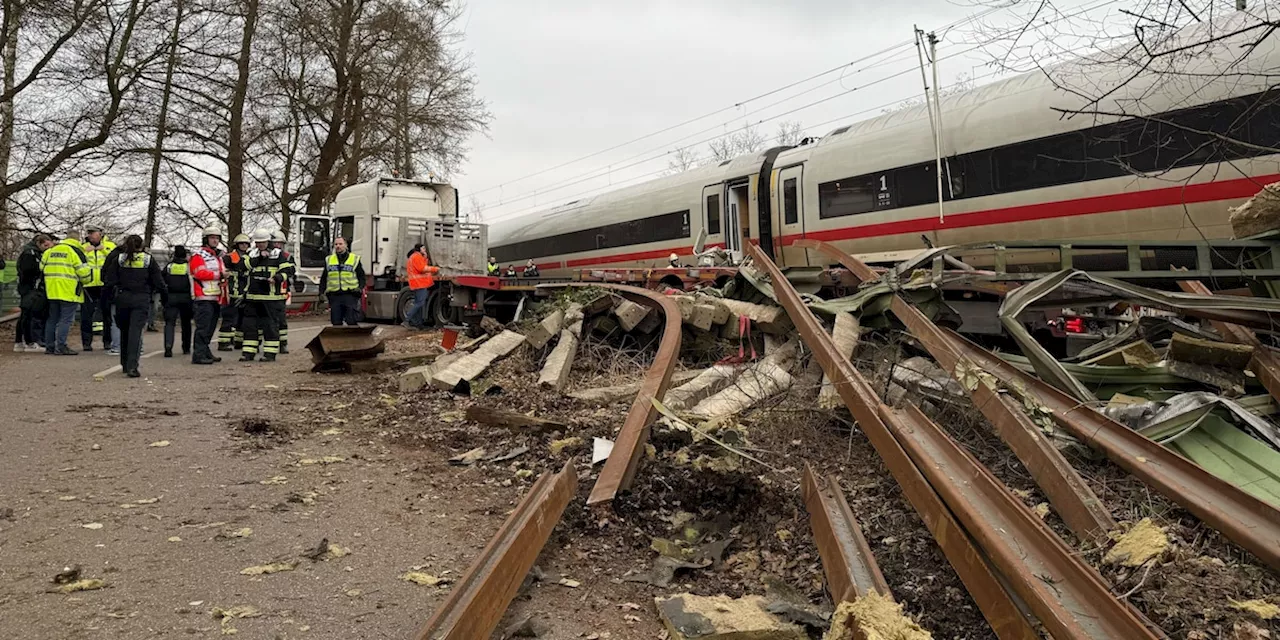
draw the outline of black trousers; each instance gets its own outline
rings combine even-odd
[[[124,371],[128,372],[137,370],[141,353],[142,335],[146,326],[148,311],[146,305],[131,305],[117,304],[115,319],[119,328],[121,337],[120,352],[120,362]]]
[[[336,326],[346,325],[355,326],[360,322],[360,295],[356,292],[334,292],[327,295],[330,307],[330,315],[331,325]]]
[[[87,349],[92,346],[93,336],[97,334],[102,335],[104,350],[111,347],[111,329],[110,300],[104,295],[105,291],[104,287],[98,286],[84,288],[84,300],[80,308],[80,329],[83,347]]]
[[[268,310],[277,330],[279,343],[282,351],[287,347],[288,339],[287,301],[282,299],[280,300],[272,300],[268,302]]]
[[[260,347],[264,355],[274,359],[279,351],[279,334],[270,309],[270,303],[275,301],[259,300],[246,300],[243,310],[243,319],[244,341],[241,355],[251,358],[256,355]]]
[[[242,314],[242,308],[232,303],[221,306],[221,325],[218,331],[217,339],[220,350],[228,350],[232,347],[233,343],[238,341],[237,334],[241,334]]]
[[[189,301],[166,304],[164,311],[164,348],[166,353],[171,353],[175,342],[176,325],[181,322],[182,350],[184,354],[191,352],[193,309],[193,303]]]
[[[208,301],[198,300],[193,302],[194,335],[193,340],[193,361],[212,361],[213,355],[210,346],[216,330],[219,313],[219,304],[215,301]]]

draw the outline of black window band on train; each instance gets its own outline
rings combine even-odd
[[[1183,167],[1270,155],[1280,146],[1280,91],[1270,91],[1165,113],[1152,118],[1232,139],[1225,140],[1142,117],[944,158],[944,174],[951,183],[942,187],[948,201],[1131,175],[1133,171],[1155,173]],[[927,162],[827,182],[819,185],[819,217],[823,219],[936,203],[938,184],[934,159]]]
[[[689,209],[635,220],[631,220],[547,237],[539,238],[491,248],[491,253],[501,263],[523,261],[529,258],[539,258],[547,256],[569,254],[687,238],[691,237]]]

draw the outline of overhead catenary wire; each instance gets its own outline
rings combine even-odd
[[[668,132],[707,118],[739,108],[747,104],[776,94],[839,71],[844,71],[849,67],[910,46],[912,41],[906,40],[872,53],[779,87],[735,103],[647,134],[551,167],[480,189],[476,190],[473,195],[485,193],[595,157]],[[982,11],[964,17],[938,28],[938,30],[945,31],[965,23],[977,20],[1015,5],[1010,4],[990,7]]]
[[[649,149],[602,167],[568,177],[563,181],[544,187],[524,192],[519,195],[486,206],[500,207],[550,194],[563,189],[608,176],[612,182],[614,173],[663,158],[680,151],[687,150],[736,133],[748,128],[784,117],[902,76],[916,70],[916,64],[875,80],[819,99],[774,115],[727,130],[721,133],[670,149],[669,144]],[[1046,24],[1067,20],[1124,0],[1099,0],[1081,7],[1078,11],[1047,21]],[[544,208],[548,205],[536,204],[492,217],[494,221],[517,216]],[[807,90],[736,117],[744,118],[782,104],[811,91]],[[725,127],[727,123],[721,123],[678,138],[675,143]],[[972,46],[939,58],[943,60],[954,58],[982,48],[985,43],[977,43]],[[869,65],[859,71],[867,70],[909,58],[909,51],[905,56],[901,55]],[[623,185],[605,185],[577,194],[556,198],[567,201],[588,193]],[[627,182],[658,175],[668,169],[663,168],[645,174],[623,179]],[[883,107],[859,111],[855,115],[866,113]],[[1011,34],[1019,29],[1014,27],[1006,32]],[[845,116],[827,122],[845,119],[852,116]],[[806,131],[812,130],[815,126],[804,127]],[[898,99],[886,106],[902,101]],[[829,82],[818,87],[833,84]],[[844,69],[847,64],[836,69]]]

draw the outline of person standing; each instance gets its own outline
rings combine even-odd
[[[348,246],[345,238],[337,237],[334,242],[335,253],[327,257],[325,270],[321,273],[320,286],[320,293],[328,299],[330,310],[330,321],[333,326],[347,325],[354,326],[360,322],[360,310],[361,292],[365,278],[365,273],[359,256],[348,251]]]
[[[235,236],[232,249],[223,256],[223,264],[226,271],[228,288],[227,301],[221,308],[221,325],[218,335],[218,351],[230,351],[242,348],[243,338],[242,322],[244,302],[244,288],[247,283],[247,258],[251,243],[249,236],[242,233]]]
[[[284,275],[280,273],[281,257],[279,251],[270,247],[270,234],[260,229],[253,234],[255,248],[250,251],[248,258],[248,282],[245,295],[244,318],[245,338],[240,361],[249,362],[255,359],[261,346],[262,361],[271,362],[276,360],[279,350],[279,335],[270,310],[272,302],[284,299],[283,287]]]
[[[52,355],[79,355],[67,346],[67,339],[77,310],[84,300],[83,291],[86,284],[92,281],[93,271],[80,247],[78,237],[73,233],[45,251],[41,258],[41,267],[49,309],[49,314],[45,327],[45,353]]]
[[[488,276],[496,277],[500,275],[500,268],[496,261],[495,257],[491,255],[486,266],[486,271]]]
[[[426,304],[431,288],[434,284],[433,274],[438,273],[438,268],[430,265],[425,248],[422,244],[416,244],[408,254],[406,269],[410,288],[414,296],[414,305],[410,310],[404,324],[413,329],[424,329],[426,324]]]
[[[39,234],[21,248],[17,264],[18,290],[20,297],[20,316],[15,331],[14,351],[32,352],[43,351],[43,334],[44,324],[43,320],[48,308],[40,265],[41,255],[54,244],[49,235]]]
[[[222,360],[214,355],[210,347],[217,326],[220,304],[226,300],[225,284],[227,277],[218,249],[221,239],[221,231],[209,226],[202,231],[201,247],[191,256],[189,263],[189,272],[192,279],[192,290],[194,327],[192,363],[199,365],[210,365]]]
[[[104,292],[110,295],[116,310],[115,320],[122,336],[119,350],[121,366],[126,376],[133,378],[140,377],[139,367],[142,345],[142,339],[153,294],[166,289],[166,284],[159,267],[148,252],[144,250],[142,237],[130,234],[125,240],[124,244],[103,267]]]
[[[288,327],[287,308],[291,295],[292,283],[296,273],[296,267],[292,261],[292,256],[285,247],[286,237],[282,231],[274,231],[270,233],[272,249],[279,252],[281,262],[278,271],[284,275],[284,279],[282,283],[283,291],[283,297],[272,301],[269,307],[273,320],[276,324],[280,342],[279,354],[288,354]]]
[[[181,344],[183,356],[191,354],[193,308],[192,293],[192,281],[187,260],[187,251],[184,245],[177,245],[173,247],[171,262],[164,268],[163,273],[166,286],[159,291],[163,305],[164,331],[164,358],[172,358],[177,323],[181,321]]]
[[[110,351],[118,349],[118,342],[112,333],[111,316],[111,301],[103,286],[102,271],[108,255],[116,248],[115,244],[105,237],[102,226],[87,226],[85,239],[80,246],[92,271],[91,280],[84,286],[84,302],[80,311],[80,329],[83,351],[93,351],[93,336],[101,334],[104,349]]]

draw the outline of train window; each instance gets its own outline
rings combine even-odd
[[[565,233],[491,248],[491,253],[501,262],[515,262],[527,259],[621,247],[639,244],[689,238],[690,234],[689,220],[690,210],[675,212]]]
[[[784,181],[783,186],[783,196],[784,224],[796,224],[798,221],[798,203],[797,182],[797,178],[789,178]]]
[[[937,202],[937,183],[935,162],[897,170],[893,173],[897,192],[897,205],[902,207],[922,205]]]
[[[1273,148],[1280,148],[1280,104],[1273,100],[1256,111],[1249,121],[1247,137],[1247,142],[1259,146]]]
[[[721,219],[720,194],[713,194],[706,196],[707,235],[715,235],[721,233]]]
[[[865,213],[897,206],[893,197],[893,174],[887,172],[847,178],[825,183],[819,185],[819,217],[823,219]]]
[[[1019,143],[995,151],[994,158],[996,169],[996,189],[1002,193],[1064,184],[1084,179],[1085,153],[1084,137],[1078,132]]]

